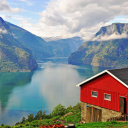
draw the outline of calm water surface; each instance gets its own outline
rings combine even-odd
[[[75,85],[105,69],[106,68],[98,67],[93,67],[89,65],[82,66],[76,66],[67,64],[66,58],[62,58],[64,59],[54,59],[48,60],[45,62],[42,61],[39,65],[40,69],[36,70],[35,72],[29,73],[0,73],[0,124],[2,123],[6,124],[13,125],[17,122],[21,121],[23,116],[27,118],[27,116],[31,113],[35,114],[40,110],[45,111],[47,115],[48,114],[51,113],[52,109],[59,104],[62,104],[67,107],[70,105],[74,106],[75,105],[79,102],[80,96],[79,88],[75,86]]]

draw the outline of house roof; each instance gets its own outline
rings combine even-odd
[[[109,70],[105,70],[90,78],[76,85],[77,87],[78,85],[78,87],[83,85],[92,80],[106,73],[110,75],[115,79],[125,86],[126,87],[128,88],[128,68],[124,68],[120,69],[115,69]]]

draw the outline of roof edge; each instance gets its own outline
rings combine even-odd
[[[108,70],[105,70],[93,76],[82,82],[76,85],[78,87],[79,87],[85,83],[101,75],[108,72],[105,72]]]
[[[127,88],[128,88],[128,85],[126,84],[114,75],[110,72],[107,70],[106,70],[109,75],[110,75],[115,79],[122,84]]]
[[[107,73],[115,79],[122,84],[127,88],[128,88],[128,87],[124,82],[117,78],[117,77],[107,70],[105,70],[97,74],[90,78],[89,78],[86,80],[76,85],[78,87],[79,87],[91,80],[97,77],[100,77],[98,76],[105,74],[103,73]]]

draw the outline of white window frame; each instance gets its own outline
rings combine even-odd
[[[112,101],[111,100],[111,94],[104,93],[104,100]],[[105,95],[110,95],[110,99],[105,98]]]
[[[92,89],[91,93],[91,97],[93,97],[97,98],[98,94],[98,92],[97,91],[93,91]],[[93,95],[92,92],[96,92],[97,94],[97,96]]]

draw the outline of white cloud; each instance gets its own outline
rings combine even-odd
[[[100,37],[98,37],[98,36],[92,39],[92,41],[96,41],[95,40],[99,41],[103,41],[117,39],[128,38],[128,37],[126,33],[122,33],[121,35],[114,33],[113,34],[108,36],[107,35]]]
[[[21,11],[21,9],[17,8],[11,8],[6,0],[0,0],[0,11],[5,12],[13,13],[17,13]]]
[[[24,27],[28,30],[38,35],[43,37],[44,36],[58,36],[67,37],[79,35],[87,39],[98,31],[101,26],[105,25],[116,16],[124,15],[128,16],[128,1],[124,0],[98,0],[51,0],[48,4],[45,10],[43,10],[40,14],[41,18],[38,23],[38,24],[33,25],[31,23],[31,27],[27,26],[24,24],[21,25]]]

